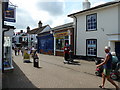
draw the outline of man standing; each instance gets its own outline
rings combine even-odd
[[[95,66],[98,67],[99,67],[103,65],[104,68],[102,76],[102,85],[98,86],[101,88],[104,88],[104,86],[106,78],[107,78],[108,81],[116,87],[116,90],[120,89],[119,88],[115,83],[110,77],[110,74],[112,66],[112,56],[110,52],[110,47],[106,46],[104,52],[105,50],[106,56],[104,60],[101,64]]]
[[[67,42],[66,45],[64,47],[64,57],[65,61],[68,61],[69,57],[69,52],[70,48]]]

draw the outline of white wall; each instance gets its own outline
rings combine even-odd
[[[104,57],[105,53],[104,52],[104,48],[107,44],[108,46],[109,39],[108,41],[108,36],[105,34],[113,34],[118,33],[118,7],[116,6],[113,7],[99,10],[87,12],[83,14],[79,15],[77,15],[77,21],[78,19],[77,26],[78,24],[77,29],[77,53],[75,54],[80,55],[86,56],[86,39],[97,39],[97,57]],[[97,31],[87,31],[86,33],[86,15],[93,14],[93,13],[97,13]]]

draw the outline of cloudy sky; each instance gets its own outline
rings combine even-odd
[[[71,22],[74,20],[71,18],[66,16],[72,13],[74,13],[78,11],[82,10],[82,2],[85,0],[9,0],[11,3],[17,6],[16,11],[16,23],[9,23],[7,24],[15,25],[16,29],[16,31],[20,30],[24,30],[25,31],[27,26],[30,26],[31,29],[39,27],[38,26],[38,22],[41,20],[43,24],[44,25],[48,25],[46,24],[50,25],[51,28],[67,23]],[[106,2],[113,1],[111,0],[88,0],[92,3],[91,4],[92,7]]]

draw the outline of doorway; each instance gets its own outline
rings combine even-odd
[[[115,49],[116,55],[120,61],[120,42],[115,42]]]

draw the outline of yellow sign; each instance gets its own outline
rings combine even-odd
[[[54,37],[58,37],[67,36],[70,34],[67,32],[61,32],[63,33],[58,33],[54,35]]]

